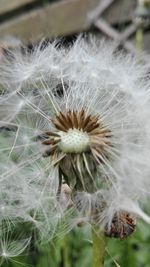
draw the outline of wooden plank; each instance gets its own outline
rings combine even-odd
[[[88,18],[89,16],[89,20],[91,21],[91,23],[97,20],[104,12],[106,10],[110,7],[115,0],[101,0],[98,5],[97,5],[95,9],[94,9],[90,12]]]
[[[53,37],[70,34],[76,32],[85,30],[89,27],[89,23],[87,17],[88,12],[95,8],[99,1],[100,0],[65,0],[67,1],[62,1],[52,4],[46,4],[43,8],[39,8],[24,15],[20,16],[0,25],[0,38],[2,38],[6,35],[11,35],[15,37],[20,38],[23,40],[35,40],[44,37]]]
[[[2,14],[13,10],[17,8],[19,8],[26,4],[33,3],[31,2],[35,2],[38,0],[0,0],[0,15],[2,15]]]
[[[127,22],[133,19],[134,14],[137,4],[137,0],[116,0],[104,13],[104,17],[109,23],[114,24],[122,23]]]

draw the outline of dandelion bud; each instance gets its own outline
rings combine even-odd
[[[113,218],[110,226],[107,225],[105,228],[105,235],[109,237],[113,237],[123,239],[129,236],[135,231],[136,223],[136,217],[132,214],[126,212],[120,211],[120,212],[115,214]]]

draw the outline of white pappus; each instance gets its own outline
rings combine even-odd
[[[51,238],[58,226],[60,220],[63,216],[68,217],[68,230],[80,220],[90,223],[96,223],[104,228],[109,225],[110,230],[113,218],[122,211],[139,216],[150,223],[150,218],[139,208],[149,199],[150,185],[150,124],[149,120],[150,108],[150,83],[147,77],[147,67],[138,64],[132,56],[114,50],[113,44],[102,41],[97,41],[93,37],[87,41],[83,38],[79,37],[71,47],[67,48],[57,46],[57,41],[51,44],[35,46],[32,52],[24,49],[10,51],[2,59],[0,63],[0,85],[1,89],[0,102],[0,139],[1,145],[0,152],[1,164],[0,187],[0,223],[4,220],[17,221],[15,220],[29,221],[35,225],[43,238]],[[64,193],[62,189],[64,182],[69,187]]]

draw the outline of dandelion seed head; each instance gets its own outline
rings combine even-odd
[[[52,121],[57,131],[51,132],[46,132],[49,138],[43,141],[42,143],[51,147],[46,150],[45,156],[52,155],[54,159],[58,158],[57,163],[62,160],[68,157],[66,155],[71,155],[74,159],[76,165],[78,165],[78,169],[80,169],[80,161],[82,157],[86,167],[88,172],[88,160],[86,159],[87,153],[90,153],[93,158],[93,162],[96,161],[99,163],[103,160],[103,154],[105,154],[106,147],[110,145],[111,143],[110,139],[111,135],[109,130],[105,127],[103,125],[99,120],[98,116],[86,115],[86,114],[83,108],[78,112],[69,110],[65,113],[60,112]],[[84,156],[81,154],[85,152]],[[81,157],[80,159],[77,158]]]
[[[131,56],[115,50],[113,44],[105,41],[98,41],[93,38],[87,41],[81,37],[68,49],[58,48],[56,42],[43,46],[42,44],[34,47],[32,53],[25,50],[12,51],[10,56],[4,57],[0,64],[0,82],[4,93],[0,97],[0,141],[1,145],[0,152],[1,163],[0,186],[0,193],[1,205],[5,207],[5,212],[0,212],[1,220],[7,217],[13,220],[18,217],[27,222],[31,222],[38,230],[42,239],[51,239],[59,225],[59,221],[64,219],[63,233],[68,231],[80,221],[95,223],[101,227],[107,226],[110,230],[114,219],[116,224],[117,220],[115,216],[124,212],[142,217],[148,222],[149,218],[142,210],[141,206],[149,199],[150,185],[150,166],[149,162],[150,140],[150,125],[149,121],[150,107],[150,83],[147,77],[147,66],[140,64]],[[64,182],[69,189],[69,194],[65,196],[62,187]],[[67,216],[68,221],[64,221]]]

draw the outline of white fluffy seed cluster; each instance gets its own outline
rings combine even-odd
[[[105,208],[99,215],[99,223],[110,223],[115,212],[121,210],[135,213],[150,223],[150,218],[142,211],[141,206],[148,201],[150,189],[150,84],[147,66],[139,65],[133,57],[114,51],[113,44],[102,41],[98,41],[93,38],[86,41],[80,36],[69,49],[58,48],[56,42],[46,45],[35,46],[32,52],[21,50],[11,51],[1,59],[0,64],[0,172],[0,236],[3,237],[3,220],[13,222],[19,218],[23,223],[29,222],[38,230],[42,240],[52,238],[60,220],[65,215],[68,219],[62,231],[71,229],[81,218],[87,220],[90,212],[84,213],[85,209],[90,209],[92,203],[103,201],[106,203]],[[103,124],[107,126],[112,135],[111,140],[112,145],[109,149],[109,158],[103,157],[103,163],[99,165],[99,180],[105,177],[108,186],[104,188],[97,188],[97,192],[91,194],[84,192],[77,194],[77,200],[82,208],[75,213],[73,208],[67,209],[69,200],[63,194],[61,204],[57,195],[59,183],[59,176],[58,169],[52,165],[49,158],[42,158],[43,148],[41,144],[41,137],[44,131],[54,131],[54,126],[51,120],[59,111],[72,110],[77,111],[83,109],[90,115],[99,115]],[[79,153],[87,149],[89,140],[86,134],[71,129],[67,134],[63,135],[60,145],[64,153]],[[19,255],[26,247],[31,236],[27,236],[26,242],[18,240],[17,252],[11,244],[4,249],[5,255]]]

